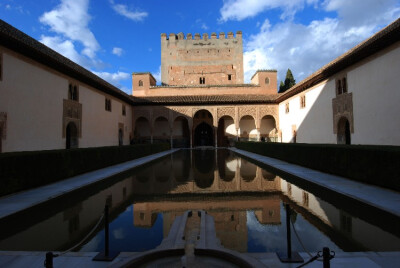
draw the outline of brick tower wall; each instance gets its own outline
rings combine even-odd
[[[242,34],[239,30],[235,36],[230,32],[227,37],[224,33],[220,33],[217,39],[217,34],[213,33],[210,37],[205,33],[201,38],[200,34],[195,34],[194,38],[190,33],[185,39],[184,33],[174,34],[170,34],[168,39],[166,34],[161,34],[161,82],[166,85],[196,85],[203,84],[210,85],[233,84],[244,84],[243,71],[243,55]]]

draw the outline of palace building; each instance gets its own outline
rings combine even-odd
[[[272,142],[329,143],[400,145],[400,109],[398,103],[400,99],[400,91],[397,79],[400,68],[400,18],[371,37],[323,67],[284,93],[277,94],[277,70],[259,70],[253,76],[250,83],[244,83],[242,33],[198,34],[161,34],[161,85],[147,72],[132,73],[132,95],[127,94],[80,66],[6,23],[0,20],[0,152],[24,151],[119,145],[147,142],[169,142],[174,147],[187,147],[208,146],[219,147],[232,146],[235,140],[248,140]]]

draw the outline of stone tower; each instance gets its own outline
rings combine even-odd
[[[197,32],[193,37],[191,33],[185,37],[183,33],[176,34],[172,33],[167,37],[166,33],[161,34],[161,81],[163,85],[217,85],[244,84],[243,71],[243,55],[242,34],[239,30],[235,35],[230,31],[226,37],[222,31],[217,38],[217,33],[212,33],[210,38],[205,32],[202,37]]]

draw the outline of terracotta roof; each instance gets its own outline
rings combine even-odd
[[[0,45],[8,48],[51,68],[69,76],[74,79],[75,79],[124,101],[132,104],[132,100],[129,95],[115,87],[86,69],[77,64],[29,36],[10,25],[2,20],[0,20]]]
[[[277,102],[281,102],[304,90],[313,86],[346,68],[362,60],[387,47],[399,41],[400,41],[400,19],[397,20],[363,42],[362,42],[342,55],[324,66],[285,92],[278,95],[281,95],[277,98]]]
[[[164,96],[142,97],[132,97],[135,104],[133,104],[138,106],[149,105],[200,105],[231,104],[273,104],[278,94],[272,95],[198,95],[176,96]]]

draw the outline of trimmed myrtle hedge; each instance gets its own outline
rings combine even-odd
[[[139,144],[137,145],[84,148],[71,149],[69,150],[54,150],[4,153],[0,154],[0,196],[31,188],[37,187],[71,177],[80,174],[112,165],[131,160],[156,153],[170,149],[170,144]]]
[[[292,163],[359,181],[400,191],[400,146],[394,146],[356,145],[312,144],[278,143],[245,142],[236,142],[236,148],[275,158]]]

